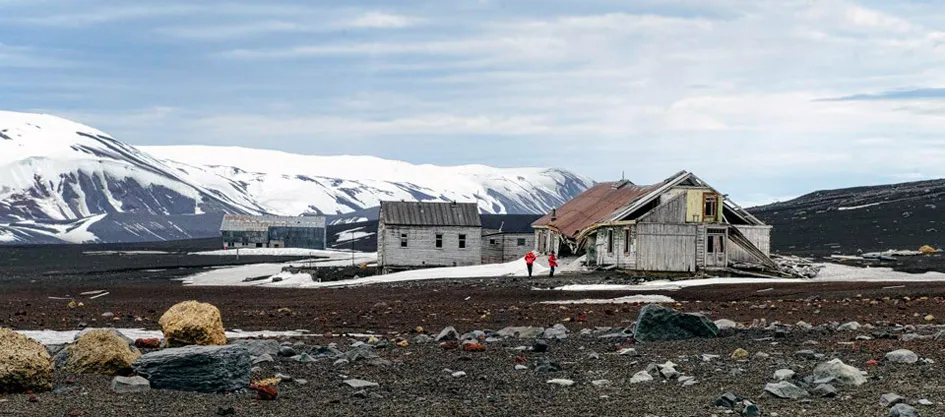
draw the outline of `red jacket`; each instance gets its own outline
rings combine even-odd
[[[536,259],[536,257],[534,253],[532,252],[528,252],[525,256],[525,258],[524,258],[527,264],[533,264],[533,263]]]
[[[557,260],[554,255],[549,255],[548,261],[549,265],[549,267],[558,267]]]

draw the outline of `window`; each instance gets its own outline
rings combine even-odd
[[[707,235],[706,249],[707,253],[715,253],[715,245],[714,245],[716,240],[714,235],[709,235],[708,237]]]
[[[630,253],[630,232],[629,228],[624,230],[623,245],[624,249],[624,253]]]
[[[436,238],[435,245],[436,248],[443,248],[443,234],[436,234]]]
[[[714,220],[717,218],[718,196],[706,194],[704,197],[704,219]]]
[[[255,244],[257,248],[260,248],[264,245],[261,243],[257,243]]]
[[[460,234],[459,237],[459,246],[457,246],[461,249],[465,249],[466,247],[466,235],[464,234]]]
[[[400,247],[404,248],[408,247],[408,238],[406,233],[402,233],[400,239]]]
[[[607,243],[608,253],[613,253],[614,251],[614,234],[612,229],[608,231],[608,241]]]
[[[525,246],[526,244],[526,239],[524,238],[520,238],[518,239],[517,240],[517,246]]]
[[[490,239],[489,242],[489,244],[494,246],[498,244],[497,243],[496,239]]]

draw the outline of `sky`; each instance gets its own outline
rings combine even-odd
[[[783,200],[820,189],[945,177],[945,6],[933,0],[878,1],[790,0],[588,0],[230,1],[0,0],[0,109],[54,114],[93,126],[133,145],[201,144],[268,148],[308,154],[366,154],[416,163],[554,167],[568,169],[601,182],[626,177],[639,184],[655,182],[683,169],[694,172],[744,206]]]

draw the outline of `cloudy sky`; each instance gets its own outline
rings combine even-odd
[[[134,145],[205,144],[270,148],[310,154],[369,154],[418,163],[561,167],[604,181],[625,175],[639,184],[656,181],[684,168],[693,171],[746,205],[791,197],[822,188],[893,182],[945,176],[945,6],[934,0],[891,1],[773,0],[460,0],[331,2],[234,0],[230,1],[0,0],[0,109],[52,113],[92,125]]]

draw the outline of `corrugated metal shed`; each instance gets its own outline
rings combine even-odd
[[[271,227],[301,227],[322,228],[326,228],[326,220],[324,216],[283,216],[263,215],[259,216],[247,215],[226,214],[223,219],[221,227],[221,231],[267,231]]]
[[[389,225],[420,226],[447,226],[478,227],[482,226],[477,203],[431,202],[402,202],[386,201],[381,203],[380,222]]]
[[[639,186],[628,183],[612,182],[605,182],[596,185],[555,210],[554,215],[548,214],[532,224],[536,227],[553,227],[566,236],[574,239],[583,230],[598,222],[606,220],[613,213],[620,208],[660,188],[663,184],[647,186]]]

